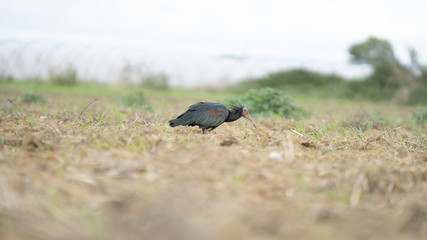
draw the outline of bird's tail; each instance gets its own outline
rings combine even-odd
[[[172,127],[175,127],[181,124],[179,124],[179,119],[174,119],[169,121],[169,125]]]
[[[186,112],[180,115],[175,119],[170,120],[169,123],[171,127],[175,127],[181,125],[186,125],[190,124],[193,120],[192,119],[193,115],[192,112],[188,111],[186,111]]]

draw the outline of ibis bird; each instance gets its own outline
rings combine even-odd
[[[180,125],[187,126],[197,126],[202,129],[202,133],[204,134],[208,131],[212,131],[223,123],[226,122],[231,122],[235,121],[243,116],[251,121],[253,125],[257,128],[256,124],[246,108],[242,106],[233,106],[231,110],[222,104],[218,103],[206,102],[199,102],[195,104],[190,106],[187,111],[183,113],[176,118],[169,121],[170,126],[175,127]]]

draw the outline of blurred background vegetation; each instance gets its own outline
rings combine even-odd
[[[349,50],[350,61],[355,64],[362,64],[369,65],[372,70],[371,74],[361,79],[348,79],[338,75],[315,72],[304,69],[294,69],[286,71],[275,72],[260,78],[247,79],[233,88],[237,91],[245,91],[249,88],[275,87],[291,93],[304,94],[317,97],[356,99],[368,99],[374,101],[391,101],[396,103],[409,104],[427,104],[427,66],[420,63],[415,49],[410,49],[408,53],[411,59],[411,65],[404,65],[396,58],[391,45],[387,40],[371,37],[365,41],[352,45]]]
[[[360,99],[374,101],[389,101],[394,103],[423,105],[427,103],[427,65],[419,62],[417,52],[414,48],[407,51],[411,60],[410,64],[403,64],[396,56],[391,45],[387,40],[369,36],[365,41],[353,44],[349,49],[350,63],[370,66],[371,73],[363,78],[355,79],[349,79],[339,75],[322,73],[300,68],[273,72],[263,76],[241,80],[240,82],[232,86],[226,85],[218,91],[226,90],[234,93],[241,94],[251,89],[260,89],[268,87],[280,90],[290,96],[303,96],[314,98]],[[51,68],[47,77],[35,76],[31,78],[21,79],[8,73],[7,57],[3,59],[2,69],[0,69],[0,83],[4,86],[17,82],[31,81],[36,82],[48,82],[54,85],[65,86],[71,86],[91,82],[86,79],[80,79],[78,69],[72,65],[61,68]],[[121,71],[118,84],[127,87],[136,87],[166,91],[170,90],[169,79],[167,73],[160,71],[148,71],[141,66],[126,64]],[[128,101],[122,97],[122,102]]]

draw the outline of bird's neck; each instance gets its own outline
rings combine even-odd
[[[242,116],[241,113],[237,112],[239,111],[235,111],[231,110],[233,111],[229,111],[229,114],[225,120],[225,122],[231,122],[235,121],[241,117]]]

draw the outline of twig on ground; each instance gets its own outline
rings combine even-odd
[[[83,110],[82,110],[78,116],[75,121],[76,122],[79,120],[82,115],[90,105],[96,101],[100,100],[98,99],[95,98],[95,99],[90,102],[90,103],[85,106]]]
[[[12,104],[14,106],[16,106],[15,103],[16,100],[19,95],[18,93],[13,99],[8,99],[8,102]]]
[[[302,136],[304,135],[294,130],[291,130],[291,131],[300,136]]]
[[[384,130],[384,132],[380,134],[375,137],[372,138],[366,143],[365,144],[361,149],[364,150],[366,150],[367,146],[374,141],[380,140],[378,139],[384,135],[389,133],[387,129],[385,132]],[[393,129],[392,130],[394,131],[401,128],[401,126],[400,126],[398,127],[397,127]]]

